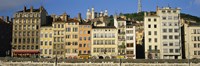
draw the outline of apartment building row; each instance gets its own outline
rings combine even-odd
[[[21,11],[16,12],[13,16],[12,43],[12,57],[46,57],[53,58],[57,57],[62,58],[67,58],[74,59],[78,58],[83,59],[94,58],[98,59],[115,58],[125,58],[136,59],[136,44],[144,45],[144,53],[145,59],[182,59],[186,58],[187,59],[200,58],[200,43],[199,45],[200,35],[199,35],[200,26],[198,23],[194,23],[190,21],[185,20],[181,20],[180,13],[181,12],[180,8],[176,8],[166,7],[161,8],[157,7],[156,13],[148,13],[150,12],[144,14],[144,19],[143,26],[137,27],[143,23],[139,23],[127,20],[118,16],[114,16],[114,26],[108,26],[109,22],[104,20],[108,20],[108,16],[99,17],[89,20],[85,21],[81,19],[81,15],[79,13],[78,18],[71,18],[65,12],[61,15],[57,16],[58,15],[53,15],[49,16],[46,10],[42,6],[37,9],[30,7],[30,9],[26,9],[26,7]],[[142,41],[144,36],[144,42]]]
[[[115,23],[120,25],[116,26],[107,26],[107,23],[102,21],[95,20],[92,22],[86,22],[81,19],[70,18],[68,14],[66,13],[61,14],[63,15],[56,16],[58,15],[53,15],[49,16],[46,10],[41,6],[40,8],[36,9],[34,9],[31,5],[30,9],[26,9],[24,6],[24,10],[16,12],[13,16],[14,18],[13,22],[12,49],[12,56],[15,57],[41,57],[56,58],[54,57],[63,58],[67,58],[74,59],[78,58],[82,59],[95,58],[103,59],[108,58],[119,58],[119,57],[135,59],[136,58],[135,45],[135,27],[134,23],[129,21],[123,20],[119,20],[119,18],[116,18]],[[120,45],[118,40],[122,40],[121,44]],[[80,13],[78,16],[80,17]],[[95,27],[94,25],[95,22]]]

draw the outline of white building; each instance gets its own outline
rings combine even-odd
[[[185,34],[184,32],[185,36],[185,53],[186,59],[191,59],[198,58],[199,60],[200,56],[200,24],[196,23],[191,23],[191,22],[187,24],[184,24],[184,30]]]
[[[127,24],[126,27],[126,58],[135,59],[136,59],[136,35],[135,24]]]
[[[124,56],[122,57],[127,58],[136,59],[136,43],[135,36],[136,38],[135,34],[136,36],[135,31],[135,25],[133,25],[133,23],[122,18],[119,18],[115,16],[114,21],[114,26],[117,28],[118,32],[118,48],[119,56]]]
[[[103,26],[105,27],[93,27],[92,32],[92,37],[91,41],[92,39],[91,48],[91,54],[92,58],[97,58],[101,59],[108,58],[116,58],[118,53],[117,49],[118,47],[118,45],[117,40],[118,42],[117,35],[117,29],[114,27],[107,27]]]
[[[162,59],[181,59],[182,57],[181,37],[180,19],[180,8],[177,8],[165,7],[163,8],[157,8],[156,14],[146,14],[144,24],[145,28],[145,58],[148,59],[157,59],[155,58]],[[153,36],[154,35],[156,36]]]

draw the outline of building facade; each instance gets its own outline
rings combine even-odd
[[[117,40],[118,42],[117,35],[117,29],[114,27],[107,27],[103,26],[105,27],[93,27],[92,30],[92,36],[91,34],[92,39],[91,50],[91,54],[92,58],[105,59],[105,58],[108,59],[112,58],[116,58],[118,54],[117,47],[118,49],[118,45]]]
[[[160,26],[161,28],[160,23],[160,21],[159,16],[153,15],[150,14],[150,13],[147,15],[145,15],[144,20],[144,30],[145,36],[144,34],[145,38],[145,43],[144,41],[145,45],[145,59],[160,59],[160,54],[161,56],[160,51],[160,40],[161,42],[160,35]]]
[[[0,34],[0,38],[1,36],[0,41],[0,57],[10,56],[11,54],[11,48],[12,34],[12,20],[11,22],[8,16],[4,19],[4,16],[0,16],[0,31],[1,29]]]
[[[54,39],[53,35],[54,37],[53,33],[54,35],[53,28],[50,24],[50,26],[42,26],[40,30],[40,57],[43,58],[53,58],[54,57],[53,54],[53,43],[54,45],[53,41],[53,37]]]
[[[184,28],[185,34],[184,32],[185,35],[184,40],[185,38],[184,42],[185,40],[185,53],[186,59],[195,59],[196,57],[196,59],[200,58],[200,48],[199,50],[200,46],[200,41],[199,43],[200,39],[200,24],[196,23],[193,23],[189,22],[191,23],[186,23],[184,24]]]
[[[13,16],[14,17],[13,20],[13,26],[12,43],[12,56],[15,57],[39,57],[40,39],[40,29],[41,25],[47,24],[46,23],[46,16],[48,15],[45,9],[41,6],[40,8],[36,9],[34,9],[31,5],[31,8],[30,9],[26,9],[26,7],[24,7],[24,10],[16,12]]]
[[[74,19],[70,19],[66,21],[68,22],[65,23],[66,28],[65,26],[65,34],[66,38],[65,41],[66,45],[65,48],[66,54],[65,52],[65,57],[70,58],[77,59],[78,57],[78,52],[79,42],[78,44],[79,38],[79,21]]]
[[[135,38],[136,34],[135,25],[131,24],[127,24],[126,27],[126,58],[129,59],[136,59],[136,36]]]
[[[157,14],[150,14],[152,13],[146,14],[144,23],[145,27],[145,58],[148,59],[154,59],[154,55],[150,53],[152,52],[155,53],[154,51],[151,51],[153,47],[155,51],[157,49],[159,54],[155,54],[155,58],[156,57],[159,59],[182,59],[182,53],[181,34],[180,17],[180,8],[173,8],[169,7],[159,8],[158,6],[156,13]],[[156,32],[157,32],[157,36],[153,36],[151,35],[155,35]],[[155,42],[157,43],[152,43]],[[157,31],[155,32],[153,31]]]
[[[91,33],[92,27],[89,23],[80,23],[79,26],[79,40],[78,44],[79,42],[78,50],[79,54],[78,54],[80,59],[89,59],[91,53],[90,49],[91,51],[91,35],[92,31]]]
[[[116,17],[114,19],[114,25],[117,29],[118,35],[118,48],[119,56],[121,56],[123,58],[127,57],[126,56],[126,23],[127,21],[125,19]]]

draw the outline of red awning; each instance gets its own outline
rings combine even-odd
[[[13,53],[18,54],[36,54],[41,53],[37,50],[14,50]]]

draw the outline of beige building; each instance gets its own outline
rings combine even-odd
[[[108,58],[106,59],[111,58],[116,58],[118,54],[118,45],[117,40],[118,42],[117,35],[117,29],[114,27],[107,27],[103,26],[105,27],[93,27],[92,31],[92,35],[91,38],[92,36],[91,53],[92,58],[96,58],[103,59]]]
[[[156,14],[153,14],[149,13],[145,15],[144,27],[145,33],[145,58],[148,59],[182,59],[182,50],[181,37],[180,14],[180,8],[176,8],[166,7],[161,8],[157,7],[157,9]]]
[[[196,23],[190,23],[192,22],[188,23],[185,23],[184,26],[185,38],[184,36],[185,40],[185,53],[186,59],[191,59],[198,58],[196,59],[200,58],[200,48],[199,50],[200,46],[200,24]]]
[[[91,35],[92,31],[91,33],[92,28],[91,24],[83,22],[79,24],[79,40],[78,44],[79,42],[79,47],[78,48],[79,54],[78,54],[80,59],[88,59],[90,57],[91,51],[90,52],[91,48]]]
[[[53,35],[54,37],[53,33],[54,35],[53,28],[50,24],[50,26],[42,26],[40,30],[40,57],[44,58],[42,57],[47,58],[53,58],[53,43],[54,45],[53,40]]]
[[[66,28],[65,26],[65,38],[66,36],[65,41],[65,47],[64,45],[65,50],[66,54],[65,52],[65,57],[68,58],[74,58],[74,59],[78,58],[78,52],[79,42],[78,44],[79,38],[79,21],[75,19],[68,19],[66,23],[65,24]]]
[[[15,57],[39,57],[40,51],[39,53],[40,43],[40,29],[41,25],[47,24],[46,23],[46,16],[48,15],[45,9],[41,6],[40,8],[36,9],[34,9],[31,5],[30,9],[26,9],[26,5],[24,8],[24,10],[16,12],[13,16],[14,17],[13,20],[13,26],[12,43],[12,56]]]

